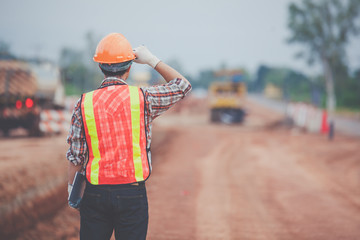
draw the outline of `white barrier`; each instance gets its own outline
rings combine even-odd
[[[41,132],[46,133],[55,133],[68,132],[70,126],[72,113],[70,111],[66,110],[42,110],[40,114],[40,120],[39,127]]]
[[[303,128],[310,132],[316,133],[320,133],[322,131],[323,117],[324,111],[311,105],[303,103],[299,102],[301,103],[289,103],[287,107],[287,113],[288,117],[292,119],[294,122],[296,126]]]

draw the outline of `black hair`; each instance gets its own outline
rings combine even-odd
[[[131,65],[133,61],[134,60],[130,60],[125,62],[112,64],[103,64],[99,63],[99,66],[101,70],[105,76],[121,76],[125,74]]]
[[[104,75],[107,76],[122,76],[126,73],[128,69],[120,71],[114,72],[107,71],[101,68],[100,68]]]

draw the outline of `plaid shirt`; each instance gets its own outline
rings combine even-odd
[[[147,129],[147,138],[148,148],[150,148],[151,140],[152,126],[151,124],[154,119],[163,113],[189,93],[191,89],[191,84],[182,79],[178,78],[171,81],[166,84],[140,88],[144,91],[146,108],[145,115],[145,122]],[[86,138],[82,128],[82,119],[80,107],[81,103],[79,99],[75,106],[72,116],[67,142],[70,145],[66,155],[67,159],[75,165],[82,164],[85,160],[87,156],[87,151]],[[110,77],[103,80],[100,87],[112,85],[115,83],[127,84],[122,80],[114,77]],[[149,161],[151,164],[151,154],[149,154]]]

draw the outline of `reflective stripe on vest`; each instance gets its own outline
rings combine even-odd
[[[89,182],[96,185],[101,184],[122,184],[143,181],[147,179],[150,173],[149,163],[147,158],[145,128],[144,109],[144,98],[140,89],[136,87],[124,85],[117,85],[103,88],[84,94],[82,100],[82,114],[89,155],[89,160],[86,169],[86,175]],[[116,136],[121,133],[124,136]],[[105,105],[110,102],[109,106]],[[115,122],[112,117],[116,118]]]
[[[85,95],[84,102],[84,111],[86,122],[89,137],[90,135],[91,143],[91,147],[88,148],[91,149],[91,153],[89,154],[93,156],[93,158],[91,162],[91,178],[90,182],[97,185],[98,183],[99,167],[99,162],[101,158],[99,149],[98,144],[99,143],[96,126],[94,114],[93,103],[93,95],[94,91],[91,92]]]
[[[137,87],[129,86],[130,95],[131,111],[132,133],[133,160],[135,171],[135,177],[137,181],[140,181],[144,180],[143,177],[142,164],[141,160],[140,139],[140,109],[139,94],[138,89]]]

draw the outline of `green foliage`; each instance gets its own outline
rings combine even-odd
[[[293,70],[288,70],[285,76],[284,82],[283,85],[285,92],[285,97],[292,101],[296,101],[311,102],[315,105],[319,105],[320,104],[320,100],[313,96],[313,94],[320,94],[319,89],[318,84],[315,79],[312,79],[305,75],[301,73],[297,72]]]
[[[242,82],[243,80],[246,84],[247,82],[247,85],[250,85],[253,80],[252,76],[250,74],[247,70],[246,68],[242,68],[242,73],[243,71],[242,78]]]
[[[313,78],[309,77],[302,73],[286,68],[280,68],[261,65],[258,69],[257,74],[252,86],[265,86],[270,83],[274,85],[282,90],[284,99],[292,101],[299,101],[311,103],[320,107],[325,107],[325,82],[324,77],[320,76]],[[360,68],[351,77],[346,75],[336,81],[336,93],[338,97],[338,108],[345,109],[355,109],[360,110]],[[340,77],[341,70],[338,71]],[[255,87],[251,91],[257,90]],[[261,93],[264,89],[262,87]]]
[[[268,73],[270,69],[266,66],[262,65],[258,68],[255,80],[250,84],[248,88],[249,88],[250,91],[261,92],[264,90],[265,86],[265,77]]]
[[[15,59],[15,57],[12,53],[10,48],[10,44],[8,44],[8,43],[1,40],[0,41],[0,59]]]
[[[202,72],[201,70],[197,78],[193,78],[192,85],[193,88],[199,88],[208,89],[209,86],[212,82],[220,80],[215,76],[215,72],[212,70],[203,70]]]
[[[62,70],[63,79],[64,79],[66,87],[66,94],[69,95],[81,93],[89,91],[97,87],[103,78],[103,76],[96,63],[92,62],[92,54],[95,50],[95,41],[92,33],[87,33],[85,37],[86,43],[86,50],[79,50],[67,47],[64,47],[61,52],[60,61],[60,66]]]
[[[347,78],[342,81],[340,81],[336,82],[336,92],[338,96],[338,103],[339,107],[345,108],[356,109],[360,110],[360,70],[359,70],[353,75],[355,76]]]
[[[333,59],[337,61],[343,61],[345,56],[345,48],[351,35],[355,35],[359,33],[360,28],[359,24],[354,20],[360,15],[360,1],[356,0],[322,0],[316,1],[308,0],[304,0],[298,5],[292,2],[289,6],[289,13],[288,26],[292,34],[290,38],[288,39],[289,43],[298,43],[304,45],[307,49],[307,51],[300,52],[298,56],[302,57],[307,55],[309,64],[317,60],[321,60],[322,58]]]
[[[267,73],[264,78],[266,83],[271,83],[276,86],[281,88],[284,86],[285,80],[289,72],[289,70],[288,69],[280,68],[271,68]]]
[[[323,69],[326,83],[327,101],[328,110],[332,111],[335,107],[336,99],[335,94],[338,94],[338,104],[342,105],[346,103],[351,105],[356,99],[354,89],[348,86],[356,87],[350,79],[346,62],[346,47],[349,41],[350,37],[359,34],[360,30],[360,22],[356,21],[360,14],[360,0],[320,0],[316,1],[308,0],[302,0],[299,4],[291,3],[289,6],[289,13],[288,26],[291,32],[291,36],[288,40],[289,43],[297,43],[304,46],[304,50],[298,53],[297,57],[306,58],[309,64],[316,62],[321,62]]]
[[[252,89],[258,92],[262,92],[267,84],[271,84],[279,88],[283,93],[283,98],[289,100],[294,101],[315,102],[312,98],[312,92],[320,88],[314,82],[316,81],[312,79],[303,74],[287,68],[279,68],[262,65],[258,68],[256,79],[252,85],[257,86]]]
[[[6,54],[10,53],[10,45],[8,43],[1,40],[0,41],[0,54],[2,54],[6,53]]]
[[[76,89],[80,90],[84,92],[87,88],[86,84],[87,86],[86,80],[87,82],[88,69],[80,62],[72,62],[67,66],[63,66],[62,68],[62,72],[63,78],[67,87],[66,90],[75,89]],[[66,91],[66,95],[71,95],[71,92]]]
[[[241,73],[240,81],[244,81],[247,85],[251,85],[252,81],[251,83],[252,78],[250,76],[248,72],[245,68],[227,69],[224,63],[222,63],[220,67],[220,70],[208,69],[200,71],[200,72],[197,77],[186,76],[189,80],[191,79],[192,86],[193,88],[197,88],[208,89],[212,82],[219,81],[232,81],[234,80],[233,71],[238,72],[240,71]],[[219,75],[219,72],[223,72],[223,73]]]
[[[68,83],[65,83],[65,91],[66,95],[71,96],[75,96],[75,95],[79,96],[84,92],[82,91],[78,88],[72,84]]]

